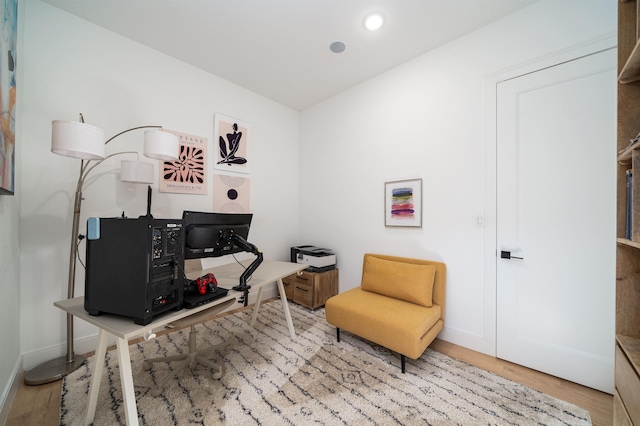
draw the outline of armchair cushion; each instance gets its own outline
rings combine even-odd
[[[429,308],[433,306],[433,288],[436,271],[435,265],[406,263],[382,259],[371,255],[364,258],[363,272],[361,286],[362,290],[376,293]]]

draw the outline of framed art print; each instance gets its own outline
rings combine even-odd
[[[250,144],[250,125],[236,119],[216,113],[215,115],[214,144],[216,155],[215,160],[214,169],[227,172],[244,173],[250,173],[249,142]]]
[[[392,227],[422,227],[422,179],[405,180],[385,182],[385,226]]]
[[[1,53],[0,68],[0,102],[2,109],[0,116],[0,194],[13,195],[15,190],[15,115],[16,93],[16,55],[17,33],[17,0],[6,0],[0,6],[4,18],[1,24],[3,36],[0,40]]]
[[[250,213],[250,180],[248,175],[233,175],[214,172],[213,177],[213,212],[224,213]]]
[[[179,137],[179,159],[176,161],[166,161],[161,163],[161,174],[159,182],[159,191],[162,192],[192,194],[207,194],[207,157],[208,141],[206,137],[187,134],[170,130],[164,130]]]

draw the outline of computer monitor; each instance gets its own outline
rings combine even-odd
[[[232,289],[240,291],[244,294],[240,300],[246,307],[248,300],[248,291],[250,287],[247,283],[253,273],[263,261],[263,254],[257,247],[247,241],[252,215],[248,213],[216,213],[184,211],[183,218],[185,233],[185,259],[194,259],[212,257],[217,257],[240,252],[248,252],[254,254],[256,258],[244,271],[239,278],[239,284]]]
[[[240,246],[236,238],[230,238],[234,235],[241,237],[246,241],[248,237],[252,216],[248,213],[218,213],[183,211],[183,217],[185,232],[185,259],[195,259],[221,256],[246,251],[244,247]]]

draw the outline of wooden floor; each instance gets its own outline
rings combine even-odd
[[[582,386],[486,355],[437,339],[429,347],[449,356],[492,372],[588,410],[594,426],[611,426],[613,422],[613,399],[611,395]],[[55,426],[59,424],[60,397],[62,380],[43,385],[35,386],[20,385],[10,410],[7,421],[5,426],[21,426],[26,425]]]
[[[454,358],[476,366],[522,384],[539,391],[583,408],[589,411],[594,426],[611,426],[613,422],[613,396],[609,394],[552,376],[515,364],[486,355],[437,339],[429,347]]]

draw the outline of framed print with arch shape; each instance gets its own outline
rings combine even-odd
[[[390,227],[422,227],[422,178],[414,179],[385,182],[385,226]]]
[[[213,177],[213,212],[224,213],[250,213],[250,180],[248,175],[239,175],[226,174],[218,172],[214,172]]]

